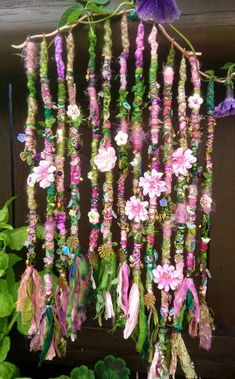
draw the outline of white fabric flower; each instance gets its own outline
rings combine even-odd
[[[188,100],[188,104],[189,108],[197,110],[199,110],[201,105],[203,102],[203,98],[198,94],[194,94],[194,95],[189,97]]]
[[[128,136],[128,134],[120,130],[115,137],[115,140],[118,146],[123,146],[127,144]]]
[[[72,105],[69,105],[68,108],[67,112],[67,116],[73,120],[74,121],[76,121],[79,117],[81,113],[80,110],[76,104]]]
[[[89,222],[94,225],[98,223],[99,223],[99,219],[100,215],[99,214],[96,210],[92,209],[92,210],[88,212],[88,214]]]
[[[94,161],[98,169],[102,172],[107,172],[113,169],[115,166],[117,158],[116,155],[114,148],[112,147],[104,148],[106,147],[101,147],[99,150],[97,155],[95,156]]]

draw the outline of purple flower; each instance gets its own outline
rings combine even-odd
[[[24,141],[25,143],[26,135],[24,133],[20,133],[17,135],[17,139],[18,141],[23,143]]]
[[[169,204],[168,203],[167,199],[163,198],[161,199],[160,200],[160,206],[165,207]]]
[[[178,8],[175,0],[137,0],[137,2],[136,11],[140,19],[144,20],[148,21],[146,20],[152,19],[158,23],[170,23],[176,20],[180,17],[181,12]]]
[[[214,112],[211,114],[216,118],[223,118],[223,117],[235,115],[235,101],[232,87],[228,85],[227,87],[226,96],[225,100],[220,103],[216,108],[215,106]]]

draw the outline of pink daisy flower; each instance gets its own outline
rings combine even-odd
[[[53,183],[55,179],[54,174],[55,169],[56,171],[56,167],[46,160],[41,160],[38,167],[34,167],[32,175],[32,179],[36,182],[39,182],[39,186],[45,189],[46,188],[47,188]]]
[[[152,271],[153,277],[154,282],[157,283],[159,289],[167,292],[171,289],[174,290],[178,287],[182,280],[182,275],[173,265],[165,264],[163,266],[159,265]]]
[[[172,163],[173,171],[176,176],[182,175],[185,176],[188,174],[188,169],[192,168],[192,164],[196,162],[196,158],[192,155],[192,150],[188,149],[184,149],[180,147],[172,153]]]
[[[153,169],[149,174],[149,172],[145,172],[143,177],[140,178],[139,183],[140,187],[143,187],[143,194],[145,195],[149,195],[150,198],[153,198],[155,196],[159,197],[163,191],[164,192],[166,190],[166,186],[165,181],[161,180],[161,178],[163,175],[163,173],[156,171],[158,170]]]
[[[126,202],[125,213],[128,216],[129,220],[133,220],[136,222],[144,221],[147,219],[148,213],[147,209],[145,208],[148,206],[148,202],[146,201],[142,201],[134,196],[133,196]]]

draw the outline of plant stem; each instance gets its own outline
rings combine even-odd
[[[8,329],[6,334],[8,335],[10,332],[13,326],[16,321],[18,316],[18,312],[16,311],[15,311],[8,326]]]

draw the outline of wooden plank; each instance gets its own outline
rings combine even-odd
[[[5,33],[14,30],[19,32],[19,30],[24,31],[26,34],[36,30],[43,32],[51,28],[55,28],[57,21],[63,12],[72,2],[68,0],[52,1],[45,0],[38,2],[33,2],[28,0],[18,1],[11,0],[9,1],[0,1],[0,31]],[[235,26],[235,21],[234,17],[235,13],[235,5],[233,0],[227,0],[225,5],[224,1],[203,0],[205,1],[183,0],[178,0],[177,3],[182,12],[181,19],[176,23],[180,26],[190,25],[190,28],[201,27],[206,28],[211,26],[222,27],[220,26],[230,25]],[[121,2],[117,0],[111,0],[110,5],[117,5]]]
[[[129,340],[123,340],[121,330],[111,334],[107,328],[84,327],[79,334],[76,342],[69,343],[66,358],[64,359],[54,359],[52,363],[44,363],[47,367],[52,365],[56,368],[57,365],[68,367],[74,367],[82,364],[86,364],[92,367],[98,359],[102,359],[107,355],[111,354],[123,358],[132,372],[146,373],[148,365],[135,350],[133,341]],[[192,339],[184,337],[186,343],[191,357],[195,364],[197,374],[202,378],[234,379],[235,375],[235,336],[230,336],[217,336],[213,338],[213,343],[212,350],[208,352],[198,348],[198,339]],[[17,335],[13,337],[15,342],[13,346],[10,357],[17,365],[22,365],[22,362],[31,362],[31,366],[36,365],[38,358],[37,354],[28,352],[22,336]],[[180,369],[177,373],[181,374]]]
[[[1,175],[0,182],[0,206],[2,206],[5,201],[12,196],[12,191],[11,187],[12,183],[11,176],[10,172],[11,172],[11,163],[9,158],[10,156],[10,148],[9,150],[10,143],[8,125],[8,88],[7,83],[2,81],[0,84],[0,171]]]
[[[196,49],[203,52],[203,62],[207,62],[213,59],[214,65],[218,65],[227,60],[232,60],[231,46],[234,44],[235,22],[235,6],[233,0],[228,0],[225,5],[223,1],[203,0],[199,1],[189,0],[178,0],[179,7],[182,9],[182,17],[176,22],[176,26],[192,41]],[[10,45],[23,42],[27,36],[31,34],[47,32],[56,29],[57,22],[63,12],[72,2],[68,0],[52,1],[44,0],[39,2],[26,0],[18,1],[11,0],[9,1],[0,1],[0,77],[10,77],[22,75],[22,68],[19,64],[19,58],[13,54],[21,53],[11,49]],[[85,27],[80,27],[76,30],[82,37],[82,43],[85,52],[87,49],[87,42],[86,33],[81,34],[81,30]],[[130,23],[133,34],[136,28],[135,23]],[[120,3],[116,0],[111,0],[111,4],[115,4]],[[115,44],[117,50],[120,42]],[[161,39],[161,43],[164,44],[165,39]],[[119,32],[116,37],[119,38],[120,34]],[[174,36],[177,40],[179,36]]]

